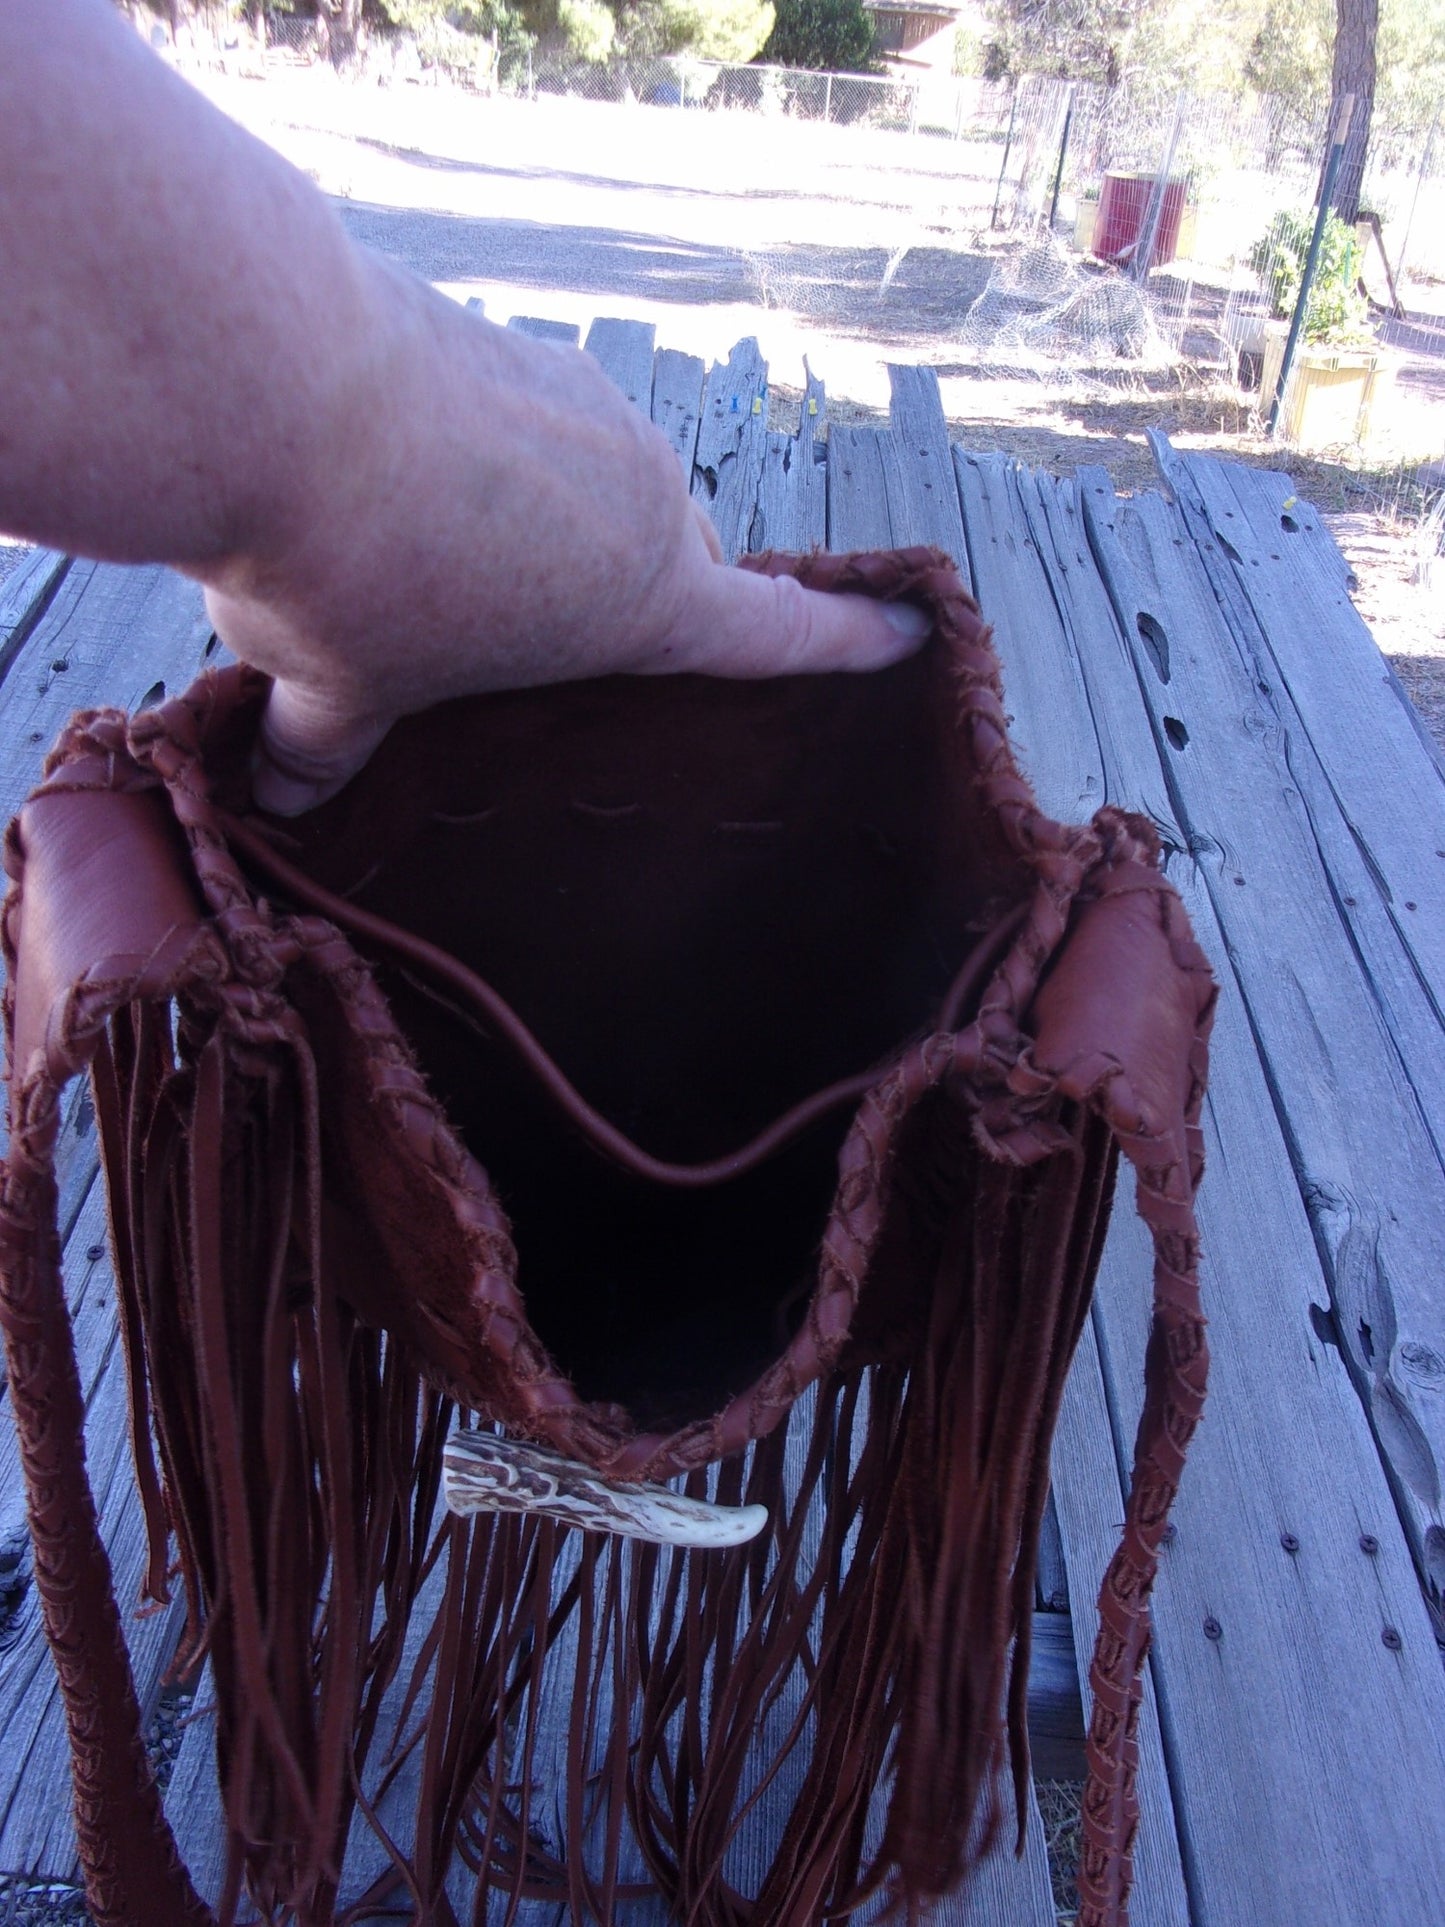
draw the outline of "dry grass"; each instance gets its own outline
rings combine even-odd
[[[1038,1781],[1035,1786],[1045,1833],[1055,1911],[1059,1927],[1072,1927],[1076,1917],[1077,1899],[1075,1881],[1080,1845],[1082,1781]]]

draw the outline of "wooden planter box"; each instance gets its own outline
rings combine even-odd
[[[1364,442],[1369,436],[1373,411],[1393,383],[1398,361],[1385,350],[1371,347],[1347,348],[1302,344],[1298,347],[1277,430],[1290,443],[1303,448],[1321,448]],[[1286,322],[1270,322],[1265,329],[1260,384],[1260,411],[1267,418],[1279,377],[1288,331]]]

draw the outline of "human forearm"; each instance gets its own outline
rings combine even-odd
[[[0,230],[6,298],[0,305],[0,527],[60,546],[119,560],[165,560],[203,570],[242,548],[262,550],[334,460],[326,445],[375,348],[365,267],[324,200],[284,161],[214,111],[124,28],[103,0],[0,0]]]
[[[354,246],[321,195],[280,159],[227,121],[151,56],[100,0],[0,1],[0,528],[103,559],[170,562],[205,582],[213,620],[236,652],[274,676],[256,794],[274,808],[300,810],[340,786],[398,716],[461,693],[611,672],[683,670],[747,676],[882,665],[918,644],[920,616],[716,567],[717,543],[666,442],[584,356],[476,321],[416,278]]]

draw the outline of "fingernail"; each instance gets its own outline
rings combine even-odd
[[[913,643],[920,643],[930,634],[933,626],[931,617],[922,609],[915,605],[904,602],[891,602],[882,605],[882,614],[896,632],[902,637]]]

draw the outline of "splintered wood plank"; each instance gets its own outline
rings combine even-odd
[[[1445,1178],[1438,1127],[1445,1045],[1427,990],[1405,959],[1354,819],[1337,801],[1350,773],[1322,767],[1285,686],[1220,614],[1221,604],[1192,544],[1180,546],[1181,511],[1154,496],[1117,504],[1094,476],[1084,499],[1122,618],[1140,632],[1144,691],[1194,843],[1212,856],[1204,870],[1272,1086],[1287,1117],[1295,1169],[1327,1266],[1333,1326],[1390,1471],[1420,1567],[1438,1602],[1445,1585],[1445,1531],[1440,1527],[1441,1467],[1445,1460],[1445,1311],[1436,1282],[1445,1270]],[[1353,760],[1373,763],[1380,751],[1367,725]],[[1437,806],[1434,835],[1445,848],[1445,810]],[[1429,791],[1422,787],[1412,805],[1424,813]],[[1324,631],[1319,653],[1329,655],[1332,631]],[[1410,750],[1408,734],[1392,750]]]
[[[69,557],[52,550],[36,548],[0,586],[0,677],[7,672],[14,655],[43,614],[70,565]]]
[[[945,551],[968,583],[969,569],[959,497],[936,374],[931,367],[889,365],[891,433],[884,442],[885,478],[893,513],[894,541],[901,544],[925,544]]]
[[[131,1474],[126,1377],[115,1321],[113,1276],[105,1242],[105,1208],[100,1185],[94,1185],[65,1250],[64,1275],[86,1408],[86,1454],[103,1539],[111,1559],[117,1600],[134,1670],[143,1722],[150,1717],[183,1624],[183,1607],[178,1597],[167,1608],[136,1610],[148,1552]],[[69,1796],[69,1750],[65,1720],[26,1549],[23,1558],[27,1584],[0,1629],[0,1869],[69,1883],[79,1878]],[[0,1543],[23,1542],[19,1456],[13,1427],[0,1425]]]
[[[473,295],[467,298],[464,309],[480,318],[485,318],[485,303],[482,297]]]
[[[716,529],[726,562],[735,561],[748,547],[767,443],[767,370],[756,340],[748,337],[734,345],[726,362],[714,364],[706,384],[694,458],[692,493],[704,505]]]
[[[827,476],[824,445],[818,438],[824,424],[826,399],[822,382],[809,372],[796,436],[771,431],[767,436],[748,545],[752,551],[783,550],[805,553],[825,547]]]
[[[1289,478],[1247,470],[1239,475],[1181,461],[1161,438],[1155,449],[1173,472],[1176,503],[1226,617],[1248,677],[1269,698],[1289,744],[1289,767],[1318,840],[1320,859],[1331,880],[1337,913],[1356,950],[1366,984],[1382,1013],[1438,1153],[1445,1154],[1445,911],[1440,881],[1445,862],[1445,770],[1423,724],[1343,592],[1350,580],[1348,566],[1315,512],[1292,494]],[[1379,741],[1374,755],[1352,754],[1352,744]],[[1320,624],[1305,641],[1299,626]],[[1309,594],[1330,605],[1311,608]]]
[[[508,328],[536,339],[574,347],[580,344],[580,327],[575,324],[543,317],[523,316],[512,316],[506,324]]]
[[[832,426],[829,441],[829,547],[835,551],[925,545],[939,547],[953,559],[965,581],[970,582],[970,567],[956,483],[936,381],[932,371],[889,367],[893,395],[890,430]]]
[[[653,324],[620,319],[598,317],[591,322],[584,346],[586,350],[621,391],[645,416],[651,414],[655,329]]]
[[[706,368],[701,358],[664,348],[657,351],[654,361],[652,385],[651,420],[666,436],[677,453],[690,486],[693,478],[694,459],[698,437]]]
[[[1202,517],[1221,551],[1214,560],[1229,558],[1307,739],[1329,774],[1340,808],[1376,873],[1376,895],[1426,982],[1445,999],[1445,772],[1434,754],[1422,753],[1421,733],[1391,671],[1349,597],[1345,573],[1321,563],[1321,551],[1335,547],[1312,507],[1297,500],[1288,512],[1280,508],[1278,491],[1288,478],[1256,476],[1253,470],[1199,456],[1180,456],[1157,434],[1154,449],[1195,535],[1202,534]]]
[[[1320,1339],[1310,1314],[1322,1291],[1318,1259],[1267,1082],[1239,999],[1225,995],[1216,1032],[1206,1125],[1210,1163],[1199,1205],[1214,1369],[1205,1420],[1193,1444],[1154,1601],[1154,1676],[1188,1881],[1190,1919],[1204,1927],[1265,1918],[1284,1927],[1415,1918],[1442,1877],[1439,1825],[1445,1696],[1435,1645],[1377,1454],[1337,1353]],[[1092,561],[1076,488],[1036,477],[1027,527],[1052,597],[1068,618],[1058,626],[1007,622],[999,634],[1007,688],[1049,690],[1053,709],[1076,711],[1064,740],[1098,739],[1100,768],[1090,790],[1163,816],[1171,868],[1205,948],[1225,975],[1231,958],[1202,876],[1211,854],[1151,799],[1174,794],[1141,696],[1130,625],[1121,625]],[[1142,1401],[1142,1365],[1149,1324],[1149,1254],[1125,1187],[1117,1204],[1096,1296],[1094,1323],[1118,1461],[1127,1466]],[[1072,1518],[1067,1414],[1054,1464],[1073,1611],[1082,1633],[1102,1547],[1091,1524]],[[1053,678],[1014,676],[1016,635],[1053,659]],[[1046,740],[1023,695],[1013,694],[1021,731]],[[1074,1431],[1093,1435],[1103,1414],[1076,1413]],[[1141,1839],[1141,1906],[1148,1843]]]
[[[1045,811],[1063,821],[1074,821],[1090,816],[1106,802],[1104,761],[1095,720],[1086,705],[1059,700],[1056,685],[1060,660],[1078,677],[1077,651],[1049,589],[1047,575],[1031,532],[1020,492],[1033,484],[1008,456],[970,454],[961,448],[954,451],[974,573],[974,592],[992,629],[1003,668],[1005,705],[1014,749]]]

